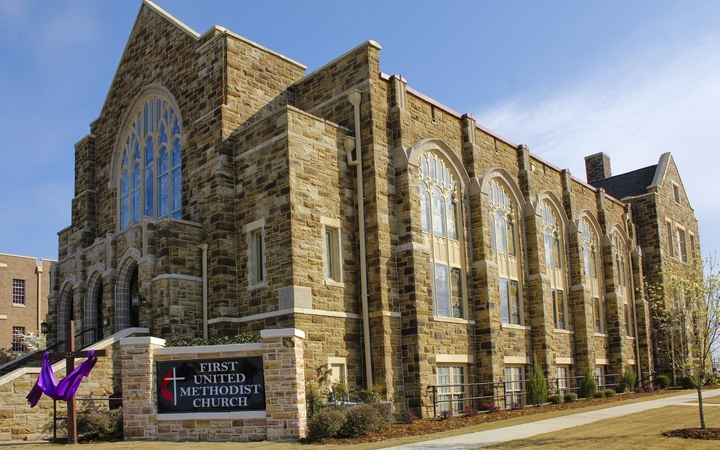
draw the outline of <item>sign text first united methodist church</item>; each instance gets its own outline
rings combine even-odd
[[[261,357],[241,358],[157,362],[158,384],[158,408],[160,413],[206,412],[231,411],[256,411],[265,409],[264,377]]]

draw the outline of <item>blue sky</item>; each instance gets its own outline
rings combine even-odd
[[[614,175],[657,163],[661,153],[672,151],[700,223],[703,254],[720,250],[720,237],[713,226],[720,221],[720,207],[714,187],[720,166],[720,41],[720,2],[616,1],[590,2],[564,1],[282,1],[159,0],[155,3],[201,34],[216,23],[306,65],[310,72],[370,38],[382,44],[381,69],[388,74],[403,74],[410,86],[457,111],[472,113],[480,123],[519,143],[527,143],[532,152],[584,180],[584,156],[603,151],[611,156]],[[0,252],[57,258],[57,232],[69,225],[74,181],[74,144],[89,132],[88,124],[98,116],[140,5],[140,1],[100,1],[0,0],[0,181]]]

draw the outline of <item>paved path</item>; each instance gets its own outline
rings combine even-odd
[[[446,450],[465,450],[488,446],[518,439],[523,439],[542,434],[553,432],[602,420],[619,417],[644,411],[674,405],[683,404],[697,399],[697,393],[693,393],[640,402],[569,415],[490,430],[445,438],[432,440],[388,448],[396,450],[414,450],[418,449],[429,450],[441,449]],[[720,395],[720,390],[714,390],[704,391],[703,397],[708,398]]]

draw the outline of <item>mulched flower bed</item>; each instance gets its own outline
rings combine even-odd
[[[403,424],[396,422],[380,431],[353,438],[338,439],[332,438],[324,439],[313,443],[349,445],[371,442],[375,442],[404,437],[424,435],[466,427],[484,423],[501,421],[523,416],[555,411],[561,411],[578,409],[596,405],[601,405],[618,402],[625,400],[649,397],[668,392],[668,390],[659,390],[653,392],[628,394],[607,398],[580,399],[572,403],[563,403],[558,405],[546,404],[539,407],[525,407],[519,410],[503,410],[493,413],[481,413],[474,416],[460,415],[444,420],[437,418],[418,419],[411,424]],[[718,439],[716,437],[678,436],[699,439]],[[703,430],[698,429],[674,430],[689,433]],[[708,429],[704,431],[716,430],[714,436],[720,435],[720,429]],[[312,440],[303,440],[308,443]]]
[[[687,429],[679,429],[663,432],[662,435],[668,437],[677,437],[689,439],[718,440],[720,440],[720,428],[708,428],[704,429],[696,428],[689,428]]]

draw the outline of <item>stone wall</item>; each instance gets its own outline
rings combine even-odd
[[[155,338],[131,338],[121,341],[123,379],[122,377],[125,440],[194,441],[225,441],[242,442],[262,440],[279,441],[297,440],[305,436],[306,420],[304,364],[303,359],[305,332],[295,329],[278,329],[262,331],[263,344],[240,344],[216,346],[173,348],[164,348],[164,340]],[[192,413],[158,414],[156,362],[162,361],[243,357],[262,356],[264,376],[266,405],[264,411],[217,413]]]

